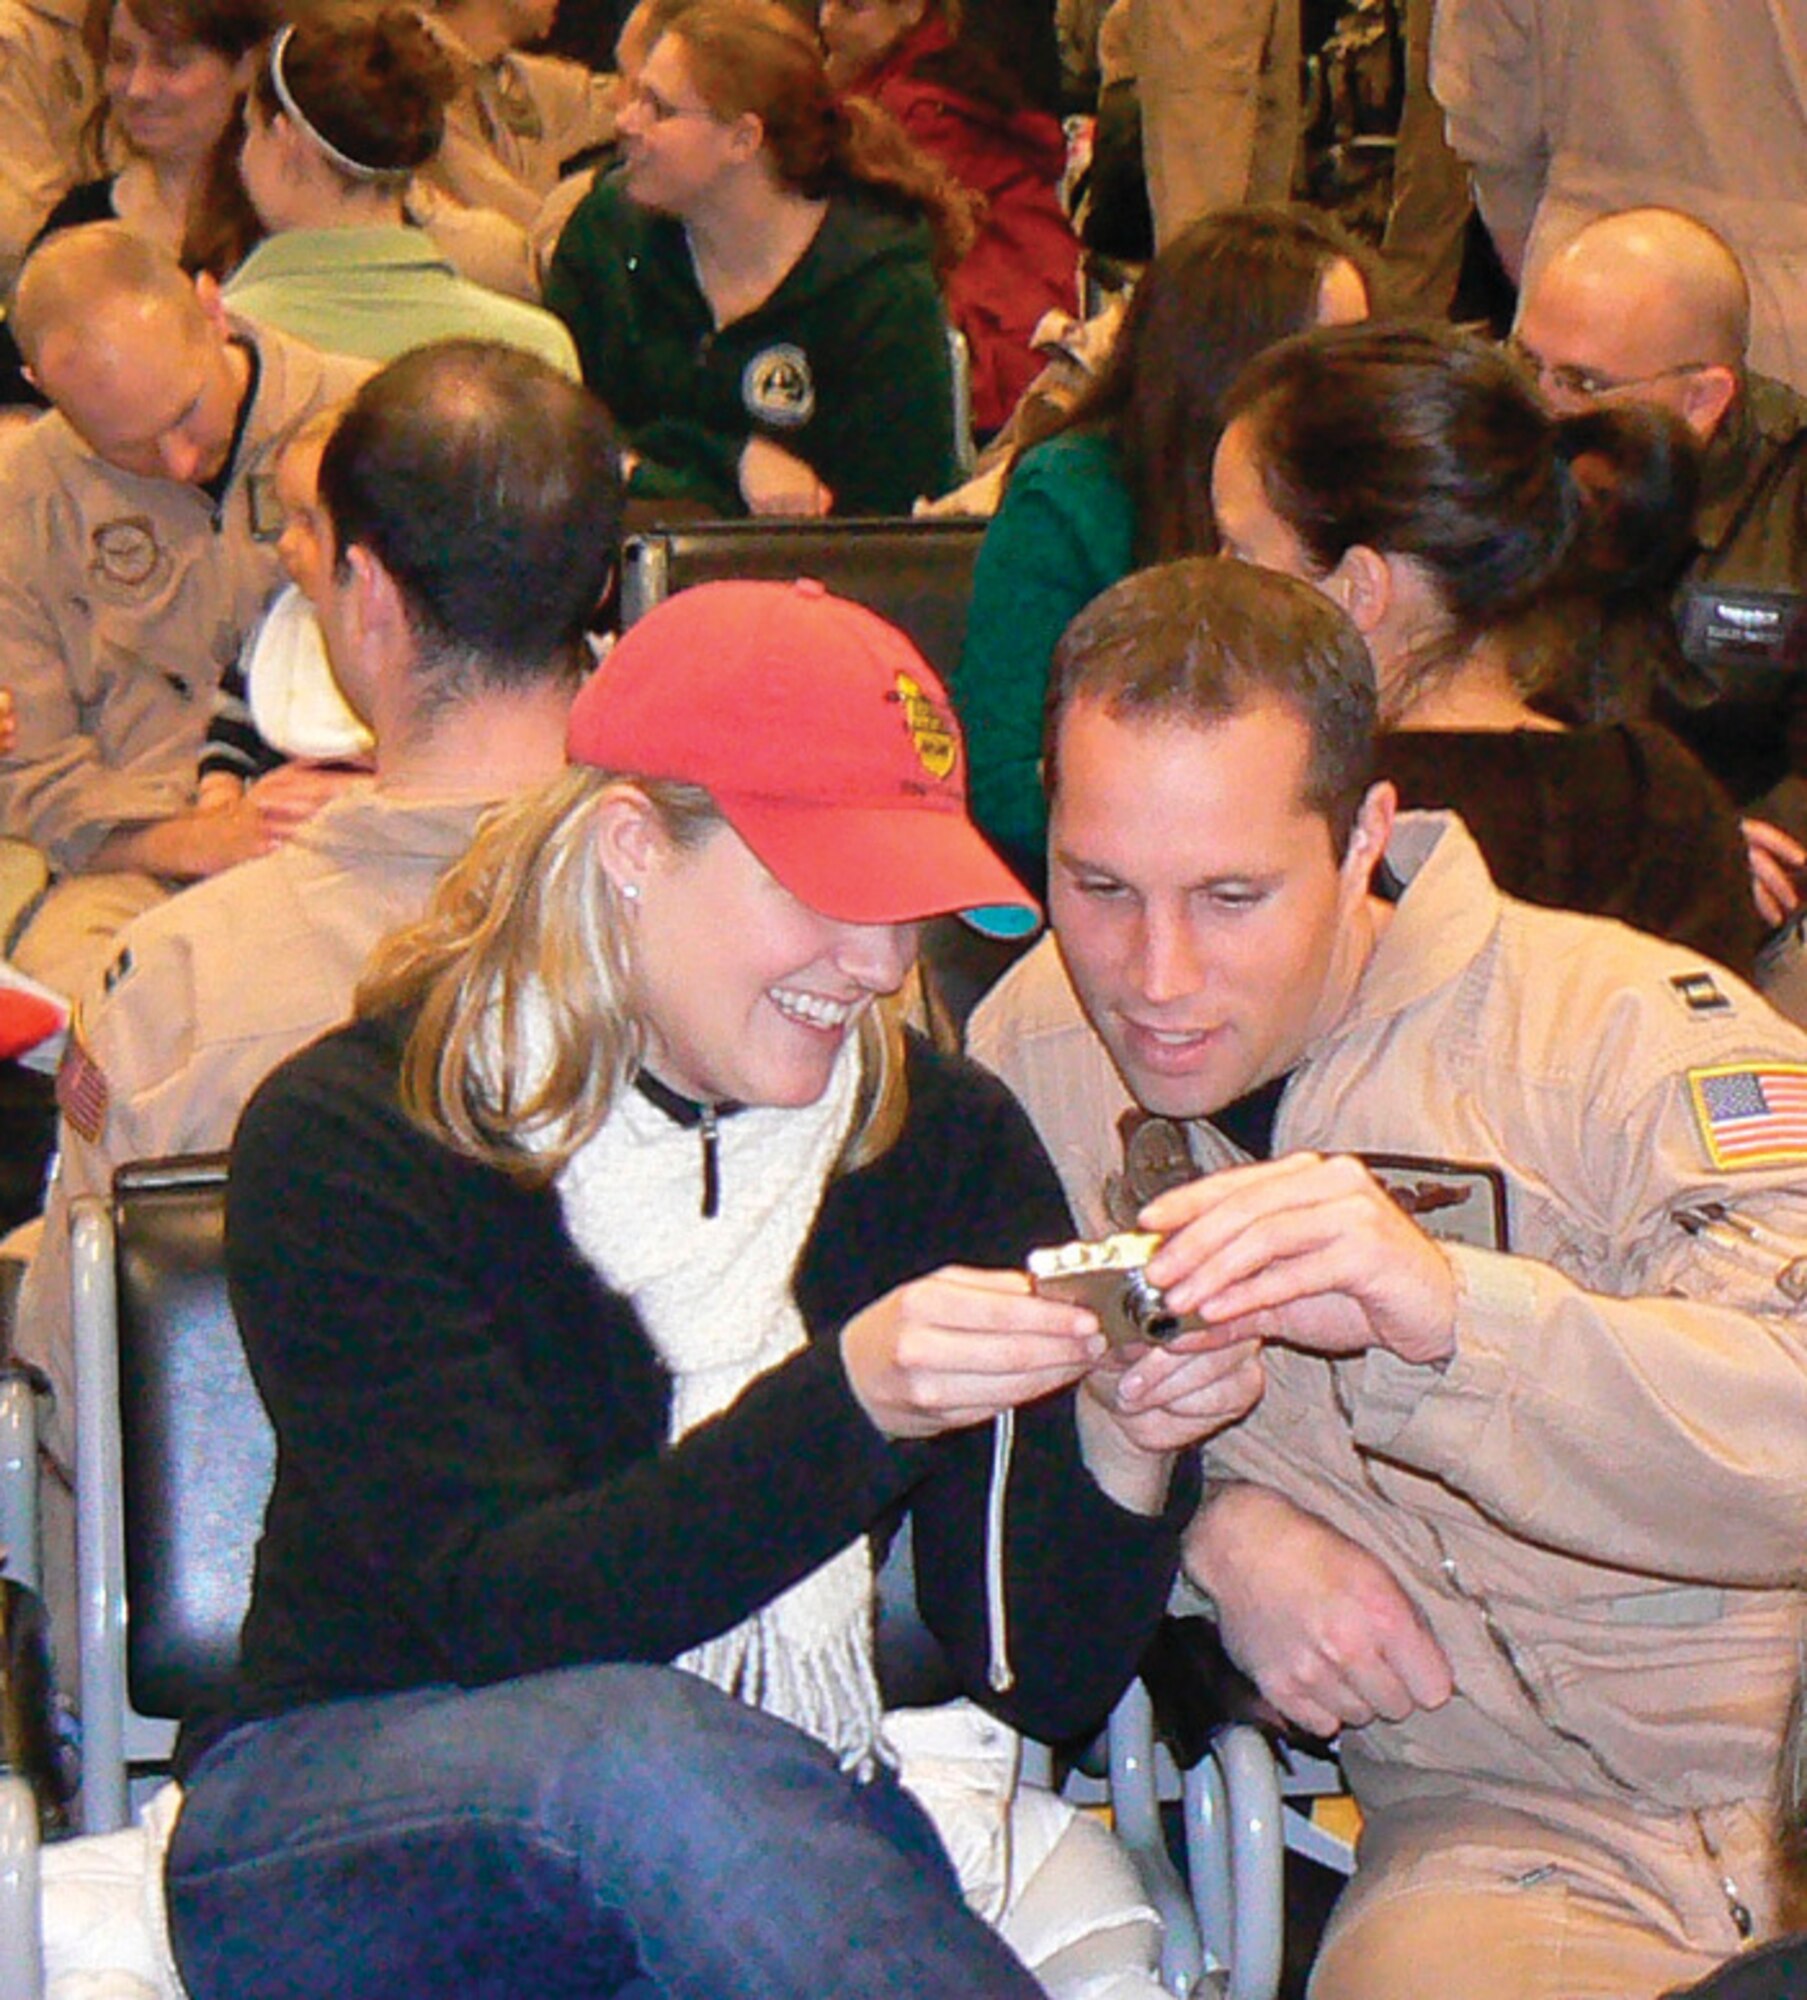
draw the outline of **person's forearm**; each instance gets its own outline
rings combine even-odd
[[[1075,1415],[1083,1462],[1102,1491],[1119,1506],[1132,1513],[1156,1516],[1164,1509],[1171,1482],[1174,1454],[1137,1448],[1093,1401],[1083,1395],[1075,1400]]]
[[[200,880],[261,853],[265,846],[255,808],[241,797],[240,802],[178,814],[168,819],[115,829],[93,850],[85,872],[138,872],[178,881]]]

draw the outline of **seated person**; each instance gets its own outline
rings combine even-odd
[[[566,225],[547,276],[546,302],[572,326],[587,381],[611,409],[632,448],[630,495],[722,514],[907,514],[915,498],[944,491],[955,475],[951,370],[935,260],[952,260],[971,238],[961,194],[866,101],[837,102],[812,33],[772,0],[696,0],[654,42],[622,113],[623,172],[600,181]]]
[[[1228,1351],[1259,1342],[1263,1397],[1205,1447],[1209,1499],[1187,1534],[1187,1571],[1212,1601],[1227,1648],[1282,1714],[1339,1746],[1364,1822],[1356,1863],[1312,1977],[1312,2000],[1645,2000],[1784,1928],[1772,1773],[1798,1673],[1807,1311],[1792,1280],[1807,1248],[1807,1148],[1787,1106],[1807,1069],[1807,1039],[1728,973],[1627,927],[1503,898],[1453,815],[1395,813],[1392,786],[1373,779],[1375,682],[1359,633],[1321,591],[1244,563],[1193,559],[1136,574],[1089,606],[1062,641],[1050,703],[1050,910],[1055,931],[980,1006],[971,1043],[1027,1104],[1087,1231],[1125,1220],[1165,1238],[1146,1268],[1174,1315],[1196,1314]]]
[[[283,560],[331,628],[338,670],[371,726],[373,782],[290,764],[250,789],[276,850],[163,903],[126,927],[105,978],[81,996],[44,1231],[21,1294],[16,1346],[47,1373],[56,1392],[46,1438],[73,1485],[74,1400],[68,1227],[74,1201],[108,1192],[115,1168],[133,1159],[224,1149],[250,1092],[285,1056],[349,1014],[356,978],[382,934],[419,914],[441,872],[466,849],[485,810],[561,771],[566,711],[590,661],[583,632],[613,569],[619,503],[611,430],[588,392],[514,348],[458,341],[420,350],[371,379],[351,405],[317,491],[295,487],[296,458],[318,462],[324,437],[290,446],[278,477],[288,485]],[[60,1483],[45,1496],[47,1593],[65,1666],[70,1664],[73,1552]],[[340,608],[354,597],[343,566],[400,621],[350,620]]]
[[[1231,390],[1213,474],[1215,511],[1226,551],[1312,582],[1352,615],[1375,661],[1383,728],[1378,766],[1408,808],[1445,806],[1461,813],[1500,889],[1530,901],[1616,917],[1752,974],[1759,929],[1746,846],[1729,799],[1686,749],[1652,721],[1567,728],[1532,705],[1539,687],[1562,677],[1552,630],[1567,627],[1575,599],[1660,587],[1692,520],[1696,465],[1683,428],[1647,411],[1604,409],[1562,419],[1545,414],[1512,363],[1491,344],[1451,329],[1340,328],[1295,339],[1256,359]]]
[[[1058,196],[1066,165],[1066,138],[1057,117],[1031,103],[1024,84],[983,42],[970,8],[961,8],[957,26],[943,0],[823,0],[820,20],[831,79],[838,88],[868,96],[896,117],[910,136],[984,203],[975,242],[948,276],[948,305],[971,353],[973,422],[983,437],[1001,428],[1042,366],[1030,340],[1045,314],[1077,308],[1079,248]]]
[[[445,129],[445,106],[455,86],[455,68],[410,7],[390,6],[377,11],[325,8],[280,31],[257,67],[247,110],[240,165],[244,186],[266,235],[224,287],[227,304],[248,318],[280,328],[325,350],[381,361],[432,340],[463,336],[512,343],[577,376],[577,355],[563,323],[537,305],[503,295],[459,276],[428,233],[407,220],[409,180],[437,154]]]
[[[0,130],[8,135],[0,153],[0,291],[9,291],[46,212],[91,168],[83,134],[97,95],[97,80],[84,45],[82,0],[0,0]]]
[[[221,678],[198,766],[197,805],[230,805],[245,787],[253,784],[267,834],[278,841],[351,778],[347,766],[364,761],[374,740],[339,697],[314,606],[331,552],[321,546],[318,478],[323,452],[341,413],[336,408],[317,414],[293,433],[277,461],[273,490],[284,520],[276,547],[287,581],[271,599],[237,659]],[[324,682],[321,725],[313,734],[327,741],[299,741],[285,714],[267,729],[257,714],[252,682],[260,676],[267,689],[277,660],[288,663],[288,684],[301,689]]]
[[[86,990],[112,958],[112,933],[179,882],[202,878],[264,849],[255,807],[243,799],[203,811],[195,802],[196,763],[217,684],[276,582],[278,519],[269,478],[287,436],[313,413],[343,399],[368,369],[228,318],[207,278],[190,283],[172,258],[116,221],[61,232],[31,255],[13,313],[23,353],[56,412],[0,441],[0,475],[10,502],[0,517],[0,644],[17,711],[18,741],[0,761],[0,830],[41,847],[58,878],[13,951],[21,968],[71,996]]]
[[[117,219],[198,269],[223,279],[255,241],[258,229],[226,156],[237,145],[240,113],[254,52],[281,19],[272,0],[119,0],[90,0],[82,23],[83,43],[102,90],[86,127],[90,154],[111,168],[96,178],[82,178],[35,219],[31,245],[60,230],[95,220]],[[44,400],[25,376],[11,328],[0,322],[0,402],[42,407]]]
[[[1055,644],[1073,614],[1137,563],[1216,547],[1209,478],[1223,398],[1245,360],[1303,327],[1367,317],[1368,291],[1356,248],[1332,221],[1301,206],[1227,210],[1197,222],[1148,266],[1096,383],[1043,441],[1019,454],[977,559],[972,605],[954,691],[972,746],[975,817],[1026,881],[1042,879],[1046,816],[1039,772],[1045,691]]]
[[[1736,254],[1713,230],[1674,209],[1640,208],[1597,217],[1530,275],[1510,343],[1559,415],[1630,402],[1668,409],[1690,427],[1706,451],[1691,548],[1674,579],[1679,627],[1695,592],[1755,590],[1798,602],[1807,584],[1807,396],[1750,368],[1751,292]],[[1792,876],[1807,858],[1807,684],[1799,658],[1766,668],[1738,665],[1736,648],[1713,649],[1668,629],[1669,620],[1637,618],[1606,630],[1596,673],[1578,694],[1592,712],[1609,718],[1654,712],[1690,745],[1745,815],[1765,917],[1779,923],[1800,900]]]
[[[533,244],[549,246],[570,207],[587,189],[590,166],[615,140],[620,79],[570,58],[531,49],[555,24],[559,0],[439,0],[427,15],[429,26],[456,67],[456,90],[448,110],[446,142],[424,177],[465,206],[496,212],[527,233]]]
[[[1090,1311],[1029,1290],[1024,1252],[1068,1230],[1057,1184],[1009,1097],[965,1065],[899,1040],[884,1003],[908,974],[921,918],[1024,897],[966,820],[960,737],[931,669],[884,621],[807,583],[717,583],[675,596],[626,633],[572,709],[568,773],[491,818],[419,924],[391,938],[360,985],[356,1021],[284,1064],[252,1099],[235,1141],[226,1250],[236,1312],[279,1447],[236,1693],[186,1728],[177,1759],[187,1795],[167,1864],[172,1942],[192,2000],[363,1992],[983,1995],[1028,2000],[1043,1990],[968,1908],[931,1829],[891,1773],[872,1655],[872,1533],[910,1514],[921,1605],[968,1687],[1033,1732],[1062,1738],[1105,1714],[1158,1621],[1196,1483],[1186,1446],[1247,1406],[1246,1354],[1112,1356]],[[962,1840],[974,1899],[1003,1907],[997,1839]],[[971,1824],[1001,1831],[1002,1793]]]

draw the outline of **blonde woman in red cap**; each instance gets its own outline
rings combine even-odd
[[[968,1688],[1032,1734],[1063,1738],[1102,1719],[1161,1613],[1197,1480],[1184,1447],[1244,1410],[1260,1388],[1252,1356],[1141,1350],[1112,1357],[1091,1313],[1029,1290],[1024,1254],[1070,1233],[1054,1177],[1016,1106],[991,1079],[898,1035],[886,1005],[909,971],[922,918],[1027,899],[969,824],[959,727],[932,671],[892,627],[812,585],[743,583],[683,593],[630,630],[575,704],[565,778],[490,822],[425,919],[382,949],[350,1025],[289,1062],[252,1101],[235,1145],[227,1254],[246,1347],[281,1446],[234,1702],[188,1728],[168,1889],[177,1961],[193,1998],[404,1993],[770,1997],[1154,1995],[1152,1927],[1108,1842],[1044,1793],[1011,1800],[1012,1737],[974,1709],[901,1724],[883,1714],[872,1643],[874,1537],[910,1514],[922,1610]],[[972,1782],[929,1787],[919,1753],[952,1733]],[[1100,1980],[1098,1958],[1128,1945],[1132,1971]],[[1045,1869],[1080,1856],[1056,1893]]]

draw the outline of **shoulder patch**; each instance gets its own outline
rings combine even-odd
[[[1687,1082],[1700,1133],[1711,1163],[1718,1169],[1798,1164],[1807,1167],[1807,1064],[1780,1063],[1720,1065],[1688,1071]]]
[[[1670,976],[1667,983],[1674,996],[1688,1014],[1698,1016],[1720,1015],[1733,1011],[1734,1003],[1719,985],[1711,972],[1704,967]]]

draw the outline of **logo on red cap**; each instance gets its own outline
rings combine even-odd
[[[950,718],[914,678],[900,671],[895,678],[895,688],[916,755],[926,771],[938,780],[947,778],[954,767],[958,752],[958,740]]]

